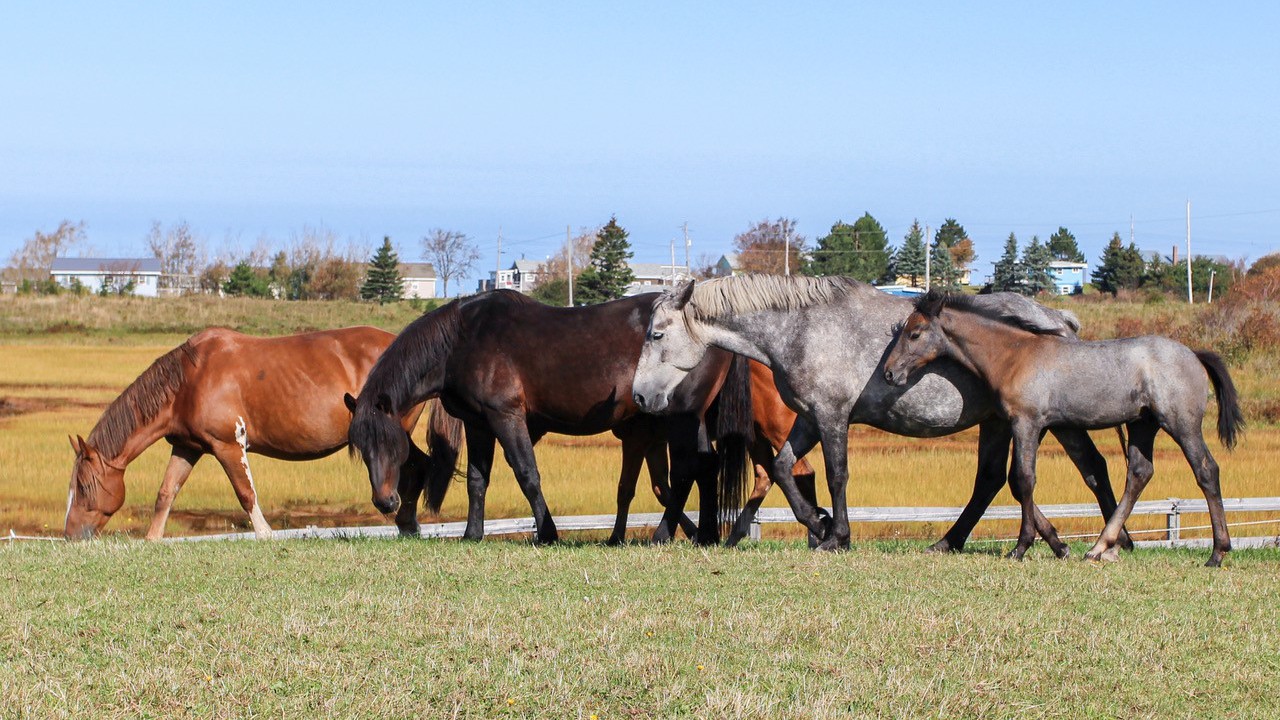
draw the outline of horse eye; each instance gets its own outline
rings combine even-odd
[[[659,340],[663,337],[663,333],[658,331],[652,331],[651,334],[651,340]]]
[[[915,330],[909,336],[911,340],[918,340],[921,336],[921,331]]]

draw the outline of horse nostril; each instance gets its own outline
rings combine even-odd
[[[642,394],[638,393],[633,393],[633,399],[636,405],[643,411],[645,407],[645,400]]]
[[[891,369],[886,368],[884,372],[884,376],[887,382],[893,383],[893,373]]]

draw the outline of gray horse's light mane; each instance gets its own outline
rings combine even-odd
[[[864,284],[851,278],[835,276],[831,277],[785,276],[756,274],[722,278],[700,282],[695,285],[691,299],[685,307],[686,316],[699,322],[733,314],[742,314],[770,310],[787,311],[831,302]]]

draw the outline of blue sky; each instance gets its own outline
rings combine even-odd
[[[733,236],[764,217],[793,216],[810,241],[869,210],[898,242],[914,218],[936,227],[947,217],[957,218],[976,241],[979,273],[987,274],[1009,232],[1046,238],[1061,224],[1073,231],[1091,262],[1114,231],[1128,238],[1131,215],[1140,247],[1165,251],[1185,236],[1185,201],[1191,199],[1195,251],[1252,259],[1280,249],[1280,58],[1274,42],[1280,7],[1273,3],[798,3],[540,3],[513,7],[503,3],[84,3],[30,2],[0,9],[0,258],[6,258],[24,239],[65,219],[85,221],[92,247],[105,254],[140,254],[150,223],[188,221],[213,250],[248,251],[263,234],[281,241],[308,225],[369,245],[390,234],[405,261],[418,258],[421,237],[435,227],[464,231],[485,251],[475,278],[493,268],[498,228],[506,237],[503,260],[545,257],[561,243],[565,229],[601,224],[614,214],[630,232],[637,260],[661,261],[687,221],[696,255],[728,252]]]

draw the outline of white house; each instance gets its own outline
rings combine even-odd
[[[692,278],[686,266],[656,263],[633,263],[628,264],[634,276],[633,281],[629,284],[625,294],[629,296],[645,292],[651,292],[685,282]]]
[[[426,299],[435,297],[437,277],[435,269],[431,263],[400,263],[398,267],[401,277],[403,299]]]
[[[1082,292],[1085,279],[1085,271],[1088,267],[1086,263],[1058,260],[1048,263],[1048,274],[1053,278],[1056,295],[1069,295]]]
[[[489,280],[481,279],[478,285],[478,291],[482,292],[494,289],[510,289],[525,293],[531,292],[537,284],[540,263],[522,258],[515,261],[510,268],[499,270],[491,271]]]
[[[158,295],[161,266],[160,259],[154,258],[55,258],[51,267],[51,275],[54,281],[66,288],[71,288],[75,279],[89,292],[96,293],[104,286],[116,292],[133,282],[133,295],[154,297]]]

